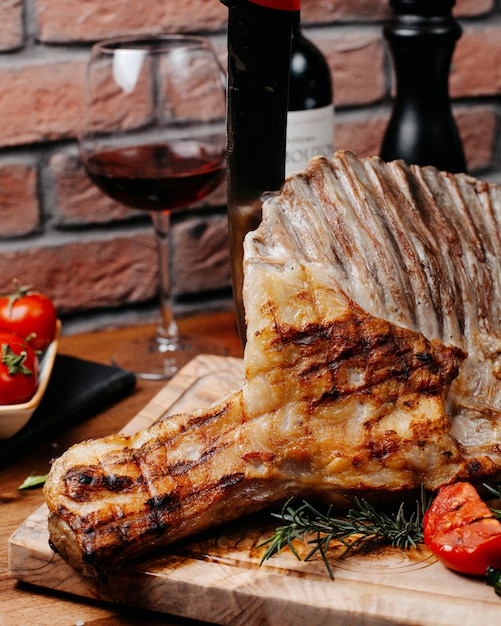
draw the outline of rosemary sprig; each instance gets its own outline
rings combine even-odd
[[[296,509],[292,505],[292,499],[287,502],[280,513],[271,514],[282,521],[282,525],[278,526],[272,536],[259,545],[268,546],[261,560],[262,564],[285,547],[289,548],[298,560],[302,560],[293,542],[296,538],[312,548],[304,559],[309,560],[318,551],[332,580],[333,574],[328,557],[328,551],[332,541],[339,541],[344,548],[341,557],[345,556],[351,551],[367,552],[383,545],[407,549],[423,541],[423,516],[429,504],[423,487],[420,499],[416,501],[414,509],[409,515],[403,502],[392,514],[378,510],[363,498],[350,498],[351,506],[345,517],[337,517],[333,515],[333,507],[329,506],[325,514],[305,500]]]
[[[501,484],[498,484],[496,488],[488,484],[484,483],[483,485],[488,491],[494,495],[495,499],[501,500]],[[501,521],[501,509],[493,508],[494,507],[489,507],[493,514],[495,518]]]

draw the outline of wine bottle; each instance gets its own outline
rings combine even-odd
[[[465,172],[466,166],[462,143],[452,114],[448,83],[451,59],[456,43],[462,32],[460,25],[451,13],[455,0],[391,0],[394,16],[384,27],[384,34],[389,44],[393,60],[396,79],[396,92],[393,111],[382,143],[381,156],[384,160],[403,159],[409,164],[432,165],[449,172]]]
[[[292,36],[289,93],[286,141],[286,175],[305,168],[309,159],[320,154],[330,158],[334,150],[334,117],[332,80],[330,70],[326,60],[321,51],[302,34],[299,21],[294,25]]]

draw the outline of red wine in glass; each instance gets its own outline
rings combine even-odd
[[[86,70],[79,144],[82,162],[93,183],[107,195],[126,206],[148,212],[152,219],[159,256],[158,292],[160,303],[160,321],[155,336],[139,336],[119,347],[113,356],[113,362],[143,378],[168,379],[175,375],[184,364],[199,354],[225,354],[225,347],[203,333],[180,333],[174,316],[172,292],[175,264],[170,247],[170,213],[197,204],[221,183],[225,172],[226,124],[226,77],[210,41],[203,37],[176,34],[157,37],[122,37],[95,43]]]
[[[150,211],[161,211],[177,209],[189,206],[201,200],[217,187],[223,178],[225,168],[224,155],[211,153],[199,142],[184,141],[178,143],[131,146],[98,152],[87,157],[85,167],[93,183],[110,197],[130,207]]]
[[[184,140],[176,142],[127,146],[93,152],[84,158],[84,166],[92,182],[110,197],[127,206],[150,212],[159,241],[168,237],[170,212],[188,207],[203,199],[219,185],[225,175],[225,153],[216,151],[200,141]],[[220,347],[206,339],[199,346],[194,337],[181,343],[174,319],[170,302],[165,296],[170,290],[170,260],[166,249],[160,244],[159,253],[164,270],[162,280],[161,299],[162,324],[158,329],[155,350],[164,355],[164,369],[156,373],[142,374],[144,378],[157,378],[177,372],[182,350],[187,354],[208,350],[215,353],[220,352]],[[118,363],[125,363],[130,354],[118,352]],[[169,353],[175,349],[178,355],[169,357]]]

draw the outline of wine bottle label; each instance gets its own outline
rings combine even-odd
[[[286,162],[286,175],[298,170],[304,170],[309,160],[314,156],[321,155],[331,158],[334,151],[334,113],[332,104],[321,108],[298,111],[289,111],[287,117]]]

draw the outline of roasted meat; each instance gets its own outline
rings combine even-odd
[[[135,557],[215,525],[235,519],[295,495],[337,501],[348,494],[403,492],[425,485],[429,490],[458,479],[476,480],[500,471],[498,355],[499,279],[497,224],[501,216],[501,191],[467,177],[358,157],[341,151],[331,160],[313,159],[305,172],[289,178],[279,195],[264,204],[262,225],[246,237],[244,255],[244,300],[246,312],[245,384],[209,408],[169,417],[146,430],[130,435],[119,434],[78,444],[54,461],[45,486],[51,542],[55,550],[87,576],[105,575]]]

